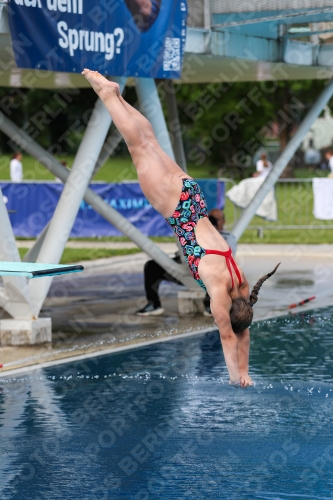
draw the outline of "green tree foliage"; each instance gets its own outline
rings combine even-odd
[[[187,84],[179,85],[176,94],[184,140],[187,146],[188,160],[199,166],[206,162],[220,164],[227,163],[245,164],[266,141],[266,133],[273,128],[273,123],[278,125],[277,132],[283,149],[300,121],[321,91],[326,83],[322,80],[302,80],[298,81],[240,82],[236,83]],[[65,89],[61,90],[0,88],[0,110],[43,147],[58,156],[76,153],[96,100],[96,95],[92,89]],[[16,149],[15,144],[3,134],[0,134],[0,148],[3,154]],[[132,105],[137,100],[134,89],[129,87],[126,91],[126,98]]]
[[[217,164],[226,163],[246,164],[259,148],[265,146],[267,133],[275,130],[278,136],[282,151],[285,146],[308,110],[325,85],[326,81],[318,80],[302,80],[300,81],[282,81],[225,83],[186,85],[179,86],[177,90],[177,98],[184,137],[189,145],[188,152],[189,160],[199,165],[208,160]]]
[[[2,112],[27,133],[44,148],[57,155],[62,155],[75,152],[81,140],[96,99],[96,95],[92,89],[79,89],[73,88],[60,90],[7,88],[0,88],[0,108]],[[11,151],[17,148],[10,138],[1,133],[0,138],[0,146],[2,153]]]

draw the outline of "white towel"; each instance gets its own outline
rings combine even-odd
[[[313,214],[316,219],[325,220],[333,220],[333,178],[313,178],[314,209]]]
[[[262,184],[265,180],[265,178],[251,178],[242,180],[239,184],[232,187],[225,195],[237,206],[244,209],[246,208],[257,192]],[[270,221],[277,221],[277,207],[274,189],[271,189],[257,210],[256,215]]]

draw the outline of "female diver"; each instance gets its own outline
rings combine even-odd
[[[226,242],[209,221],[205,199],[199,185],[178,166],[161,148],[148,121],[143,115],[129,105],[121,96],[118,84],[108,80],[97,72],[85,69],[82,73],[87,79],[106,107],[112,117],[114,123],[125,140],[137,171],[139,182],[144,194],[153,207],[168,221],[181,243],[186,261],[194,278],[208,293],[211,298],[211,310],[216,324],[219,330],[224,355],[230,379],[228,383],[245,388],[253,384],[248,372],[249,368],[250,326],[253,316],[252,306],[256,303],[259,290],[263,282],[275,272],[278,266],[270,273],[260,279],[250,294],[249,285],[242,271],[236,264]]]

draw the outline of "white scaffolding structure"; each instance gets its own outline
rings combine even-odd
[[[236,13],[234,3],[229,0],[188,0],[189,8],[188,28],[182,81],[187,82],[235,81],[235,62],[241,65],[236,80],[243,81],[302,78],[326,78],[332,75],[332,67],[327,63],[333,55],[333,46],[320,47],[316,50],[290,40],[290,35],[279,29],[279,22],[288,27],[289,20],[297,17],[293,10],[297,4],[299,19],[305,18],[311,22],[319,22],[320,15],[333,10],[330,0],[315,0],[308,9],[308,0],[286,1],[260,0],[253,5],[243,0],[237,6]],[[82,199],[127,236],[170,274],[190,289],[198,290],[187,268],[176,263],[115,210],[107,204],[88,187],[90,180],[119,142],[121,137],[115,131],[106,139],[112,119],[98,99],[70,172],[49,153],[42,148],[25,132],[14,125],[8,116],[0,111],[0,129],[66,184],[53,217],[25,258],[31,261],[59,263]],[[51,284],[52,278],[27,282],[25,278],[3,277],[3,286],[0,290],[0,305],[13,319],[0,319],[0,344],[11,343],[19,344],[51,341],[51,322],[49,318],[38,319],[38,315]],[[171,82],[166,97],[169,118],[174,134],[171,142],[155,82],[151,79],[139,79],[134,82],[138,96],[138,106],[151,123],[161,146],[186,172],[186,162],[182,144],[175,97]],[[251,219],[257,206],[276,180],[292,152],[333,93],[333,84],[330,83],[315,104],[291,143],[234,229],[234,233],[238,239]],[[0,48],[2,72],[0,76],[0,85],[20,88],[27,85],[29,70],[16,68],[14,61],[4,3],[0,1]],[[40,88],[81,88],[89,85],[81,75],[69,73],[50,73],[34,70],[36,78],[34,85]],[[0,195],[0,259],[18,261],[19,255],[5,206]],[[296,51],[302,54],[302,63],[295,65],[290,54]],[[274,35],[269,34],[264,25],[274,20]],[[253,23],[263,29],[262,36],[253,35]],[[121,77],[118,82],[123,90],[127,81]],[[318,64],[322,68],[318,77]]]

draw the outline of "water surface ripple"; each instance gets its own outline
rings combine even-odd
[[[333,403],[332,367],[333,355],[333,314],[329,309],[257,323],[252,327],[251,372],[256,386],[242,391],[229,386],[218,333],[214,332],[66,364],[0,380],[0,500],[128,499],[141,500],[223,499],[310,500],[333,499],[333,441],[332,437]]]

